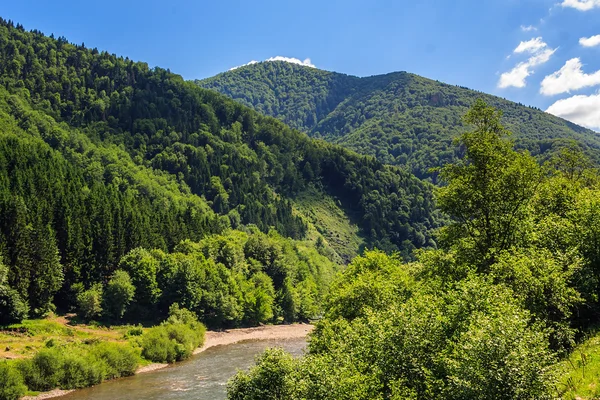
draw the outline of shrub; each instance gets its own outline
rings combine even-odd
[[[93,356],[103,361],[105,365],[105,378],[110,379],[133,375],[137,369],[139,357],[135,350],[131,346],[114,343],[102,342],[92,348],[91,352]]]
[[[17,400],[23,396],[27,389],[23,381],[23,378],[19,371],[7,362],[5,361],[0,362],[0,400]]]
[[[293,393],[290,376],[291,376],[294,368],[293,358],[282,349],[273,348],[267,350],[257,358],[257,365],[247,372],[241,371],[228,382],[228,400],[280,400],[289,399]]]
[[[142,341],[142,356],[146,359],[155,362],[166,362],[170,363],[175,361],[177,352],[176,347],[175,349],[176,342],[170,340],[165,327],[163,326],[158,326],[147,331],[144,335]]]
[[[125,335],[126,338],[133,337],[142,336],[144,331],[143,332],[143,328],[141,326],[137,326],[130,329],[129,329]]]
[[[204,340],[205,328],[196,318],[192,312],[181,308],[175,303],[170,309],[170,317],[161,325],[150,329],[142,338],[142,356],[147,359],[154,362],[171,362],[183,360],[191,356],[195,348],[201,346]]]
[[[59,386],[61,378],[62,354],[54,349],[44,349],[39,352],[31,359],[23,360],[18,363],[18,367],[23,375],[25,383],[30,390],[39,391],[45,391],[53,389]]]
[[[106,368],[102,362],[85,351],[70,351],[65,353],[62,361],[59,387],[63,389],[76,389],[90,386],[101,383],[104,379],[106,375]]]
[[[63,389],[74,389],[86,387],[98,384],[104,380],[133,375],[138,365],[139,356],[131,346],[107,342],[100,342],[88,345],[72,346],[68,348],[62,347],[53,347],[42,350],[31,359],[19,361],[18,366],[29,389],[37,391],[45,391],[59,387]]]

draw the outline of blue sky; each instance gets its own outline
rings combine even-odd
[[[19,0],[4,3],[0,11],[0,16],[22,23],[27,29],[38,29],[47,34],[63,35],[71,42],[80,43],[170,69],[188,79],[208,77],[253,60],[261,61],[276,56],[294,57],[303,60],[309,58],[316,67],[361,76],[397,71],[407,71],[452,84],[458,84],[544,109],[600,131],[600,38],[600,9],[600,0],[370,0],[237,1],[132,0],[89,2],[66,0],[44,1]]]

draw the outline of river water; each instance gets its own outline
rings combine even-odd
[[[306,345],[306,339],[293,339],[291,340],[271,340],[247,342],[210,348],[186,361],[178,363],[163,369],[126,378],[106,382],[94,387],[80,390],[60,398],[62,400],[117,400],[122,399],[141,400],[168,399],[221,400],[226,399],[226,381],[235,374],[238,369],[246,369],[253,365],[256,356],[269,347],[280,347],[297,356],[302,355]]]

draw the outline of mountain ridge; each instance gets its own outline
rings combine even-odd
[[[503,122],[514,134],[516,145],[544,158],[574,138],[595,161],[600,160],[600,140],[596,132],[531,107],[460,86],[446,84],[403,71],[365,77],[359,77],[279,62],[263,62],[224,72],[214,77],[195,81],[200,86],[218,91],[266,115],[273,116],[310,135],[374,157],[387,164],[404,166],[421,178],[436,177],[429,170],[451,161],[456,161],[461,152],[451,146],[452,139],[467,129],[460,118],[477,98],[482,98],[489,104],[504,112]]]

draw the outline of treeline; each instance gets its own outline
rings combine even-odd
[[[462,155],[461,149],[452,146],[452,139],[468,130],[460,118],[477,99],[481,98],[504,112],[503,121],[515,134],[517,147],[529,151],[545,160],[565,145],[565,141],[575,138],[583,146],[585,151],[596,162],[600,162],[600,142],[594,132],[538,110],[462,87],[449,85],[404,72],[399,72],[362,78],[300,66],[284,62],[264,62],[239,68],[195,83],[201,86],[216,90],[267,115],[271,115],[315,137],[339,144],[363,154],[368,154],[387,164],[403,166],[420,178],[430,178],[437,182],[437,175],[430,169],[457,161]]]
[[[416,262],[405,264],[399,257],[373,251],[357,257],[333,284],[326,303],[325,315],[310,338],[308,355],[300,359],[294,359],[280,350],[267,351],[250,372],[240,372],[229,382],[228,397],[233,400],[277,399],[553,399],[562,396],[553,365],[571,351],[579,335],[596,326],[600,310],[600,274],[597,239],[600,229],[600,176],[576,145],[566,148],[541,167],[529,153],[514,150],[500,121],[500,113],[478,100],[464,120],[477,128],[462,135],[459,141],[466,151],[464,159],[441,169],[440,175],[446,184],[436,192],[440,207],[452,217],[452,222],[439,232],[441,249],[420,251]]]
[[[153,320],[165,318],[172,304],[177,304],[189,310],[210,327],[216,328],[277,322],[307,321],[320,313],[323,299],[331,279],[338,267],[311,245],[284,238],[273,230],[266,234],[262,233],[256,228],[251,227],[246,231],[229,231],[220,235],[212,235],[198,242],[182,241],[170,254],[158,249],[136,248],[123,257],[112,277],[105,285],[98,283],[86,288],[80,283],[71,288],[79,316],[89,319],[104,319],[109,321],[136,320]]]

